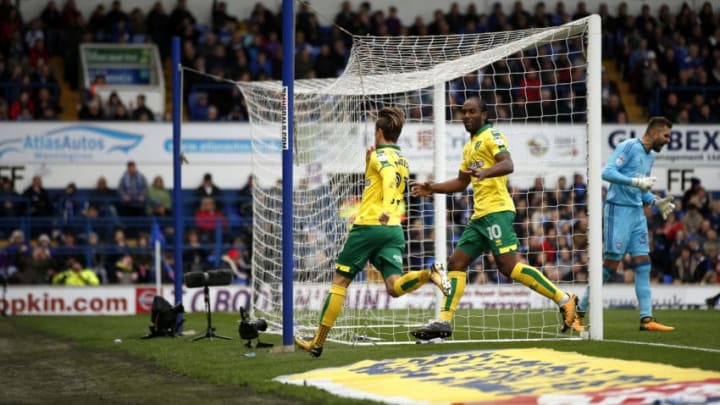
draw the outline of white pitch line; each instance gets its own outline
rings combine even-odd
[[[708,348],[677,345],[661,343],[643,342],[638,341],[616,340],[608,339],[604,339],[603,342],[607,342],[629,344],[649,346],[653,346],[670,348],[688,350],[705,352],[716,353],[720,353],[720,349],[716,349]]]

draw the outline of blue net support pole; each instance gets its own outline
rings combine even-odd
[[[172,89],[173,93],[172,112],[173,144],[173,193],[174,251],[174,296],[176,305],[182,303],[183,293],[183,253],[182,249],[184,236],[182,184],[181,169],[181,115],[182,111],[181,60],[181,42],[179,37],[175,36],[172,39]],[[183,314],[179,312],[176,323],[178,332],[182,332]]]
[[[283,143],[282,162],[282,247],[283,277],[282,300],[283,346],[290,348],[293,344],[293,275],[294,271],[293,254],[293,152],[293,118],[294,88],[294,0],[283,0],[282,7],[283,12],[282,31],[283,60],[282,67],[283,100],[282,113],[282,139]]]

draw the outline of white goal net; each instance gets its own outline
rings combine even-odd
[[[516,171],[508,178],[517,207],[516,229],[521,242],[521,256],[566,290],[581,293],[587,282],[588,258],[586,189],[572,182],[587,182],[587,72],[589,64],[588,51],[588,18],[555,28],[463,35],[412,37],[354,37],[352,51],[344,73],[337,79],[298,80],[294,82],[293,201],[294,333],[312,336],[333,276],[335,260],[344,243],[364,185],[365,148],[373,143],[375,112],[384,106],[400,106],[408,119],[399,141],[415,178],[441,181],[457,176],[462,148],[469,136],[458,116],[462,103],[469,97],[480,96],[489,106],[489,120],[507,136]],[[281,151],[282,87],[280,82],[238,82],[247,101],[252,130],[255,175],[252,277],[254,316],[264,318],[275,328],[282,328],[282,172]],[[555,303],[499,275],[490,256],[482,255],[468,270],[468,284],[454,320],[453,340],[551,339],[569,336],[560,333],[561,322]],[[408,332],[434,317],[441,300],[432,283],[410,294],[394,299],[387,294],[379,273],[370,266],[348,288],[344,309],[328,339],[352,343],[397,343],[414,341]],[[434,199],[407,197],[405,225],[407,244],[405,268],[411,270],[426,268],[435,261],[446,262],[472,212],[471,190],[453,195],[435,195]],[[556,187],[565,178],[565,189]]]

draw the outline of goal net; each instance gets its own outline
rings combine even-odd
[[[518,209],[515,227],[521,242],[521,258],[541,269],[548,277],[566,290],[580,294],[588,281],[587,189],[572,185],[575,177],[583,184],[587,179],[587,73],[590,62],[588,56],[588,18],[551,28],[463,35],[411,37],[354,36],[350,58],[343,74],[335,79],[295,80],[294,85],[293,194],[294,334],[313,335],[334,273],[335,260],[345,241],[364,186],[365,148],[374,142],[374,119],[382,106],[398,106],[405,111],[407,121],[399,141],[415,179],[442,181],[456,176],[464,143],[469,139],[458,113],[467,98],[480,96],[489,106],[489,121],[507,135],[516,169],[508,180]],[[238,84],[246,98],[253,133],[254,201],[252,300],[254,316],[266,319],[273,328],[282,328],[282,288],[282,248],[282,193],[281,130],[284,92],[280,82],[242,82]],[[559,333],[562,323],[555,303],[499,274],[490,255],[483,255],[468,268],[468,284],[455,317],[452,340],[552,339],[574,335]],[[370,264],[349,287],[343,310],[328,339],[348,343],[391,343],[414,342],[408,332],[435,317],[442,299],[432,283],[395,300],[387,294],[381,276]],[[424,269],[436,261],[445,262],[473,212],[471,191],[426,199],[407,196],[404,226],[407,242],[405,269]],[[556,185],[566,179],[565,189],[558,190]]]

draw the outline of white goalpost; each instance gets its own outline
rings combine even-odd
[[[591,338],[602,339],[600,219],[601,193],[599,169],[600,73],[599,17],[593,16],[558,27],[478,34],[413,37],[354,36],[350,58],[343,74],[335,79],[296,80],[294,84],[293,191],[293,280],[283,280],[281,163],[282,87],[280,82],[237,82],[247,101],[253,137],[253,169],[255,173],[252,278],[252,309],[254,317],[265,318],[273,331],[282,331],[282,283],[293,283],[294,334],[313,335],[334,271],[335,259],[342,248],[364,185],[365,148],[373,142],[375,112],[386,105],[403,108],[408,120],[399,141],[416,179],[442,181],[456,176],[467,134],[457,113],[466,98],[479,96],[487,103],[492,125],[506,134],[516,169],[508,178],[517,206],[516,230],[521,241],[521,258],[537,266],[562,288],[580,295],[591,277]],[[468,285],[454,319],[452,341],[531,340],[578,338],[578,333],[560,333],[562,323],[556,304],[523,286],[514,284],[498,273],[490,256],[484,255],[468,269]],[[349,287],[343,310],[328,340],[356,344],[389,344],[415,342],[408,332],[435,317],[442,299],[432,284],[397,299],[388,296],[379,273],[369,265]],[[445,263],[472,212],[470,191],[454,195],[407,199],[404,226],[407,242],[405,269],[425,269],[436,260]],[[558,178],[565,177],[571,187],[575,173],[588,183],[584,190],[554,192]]]

